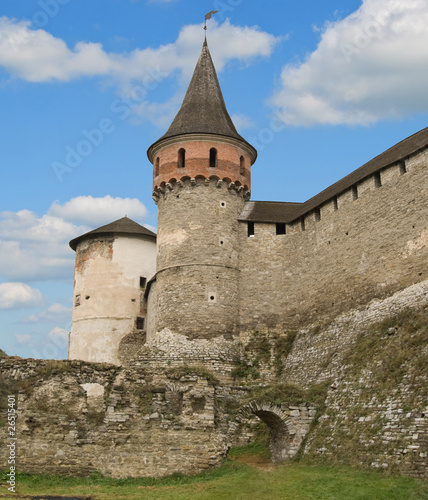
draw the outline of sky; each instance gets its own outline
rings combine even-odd
[[[179,108],[202,47],[204,15],[219,9],[207,23],[208,43],[229,112],[240,134],[258,150],[258,158],[252,169],[252,200],[304,202],[399,141],[428,126],[428,0],[121,0],[0,0],[0,163],[3,180],[0,184],[0,347],[12,356],[66,359],[73,292],[74,253],[67,244],[73,238],[125,215],[156,231],[156,206],[151,198],[152,168],[146,156],[147,148],[165,132]]]

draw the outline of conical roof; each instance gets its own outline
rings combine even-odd
[[[74,250],[76,250],[78,244],[83,240],[93,238],[100,236],[112,236],[115,234],[124,234],[143,235],[156,238],[156,234],[127,217],[125,217],[86,233],[70,241],[69,245]]]
[[[205,40],[189,86],[180,109],[166,133],[148,149],[148,156],[151,161],[151,152],[154,147],[166,139],[187,134],[212,134],[234,138],[246,144],[254,153],[254,158],[257,153],[253,147],[239,135],[227,111],[213,62],[207,44]]]

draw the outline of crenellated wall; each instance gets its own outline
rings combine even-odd
[[[428,215],[428,149],[405,160],[406,173],[399,163],[380,171],[380,177],[372,176],[326,203],[317,211],[305,215],[303,219],[286,225],[286,234],[276,234],[276,224],[255,222],[254,236],[248,236],[247,223],[239,223],[240,253],[240,322],[242,331],[273,330],[281,331],[330,318],[350,309],[364,305],[374,298],[384,298],[406,287],[427,279]]]

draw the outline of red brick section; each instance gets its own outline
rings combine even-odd
[[[250,156],[244,150],[232,145],[223,143],[218,141],[196,141],[188,142],[184,141],[161,149],[154,159],[154,171],[153,186],[155,190],[162,183],[166,183],[172,180],[179,180],[185,177],[195,178],[197,176],[202,176],[206,178],[216,176],[220,179],[227,179],[243,186],[245,190],[250,190],[251,176],[250,170],[251,164]],[[217,151],[217,167],[210,167],[210,149],[214,147]],[[178,152],[181,148],[185,148],[185,167],[178,167]],[[158,173],[156,167],[157,159],[159,157],[159,166]],[[241,157],[243,157],[243,169],[241,166]]]

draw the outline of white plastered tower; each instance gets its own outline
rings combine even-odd
[[[150,278],[155,274],[156,262],[156,235],[147,229],[128,218],[124,218],[85,234],[71,241],[70,246],[76,253],[72,322],[69,343],[69,359],[77,359],[92,362],[102,362],[121,364],[119,357],[119,346],[122,339],[131,332],[144,336],[147,322],[144,294]]]

